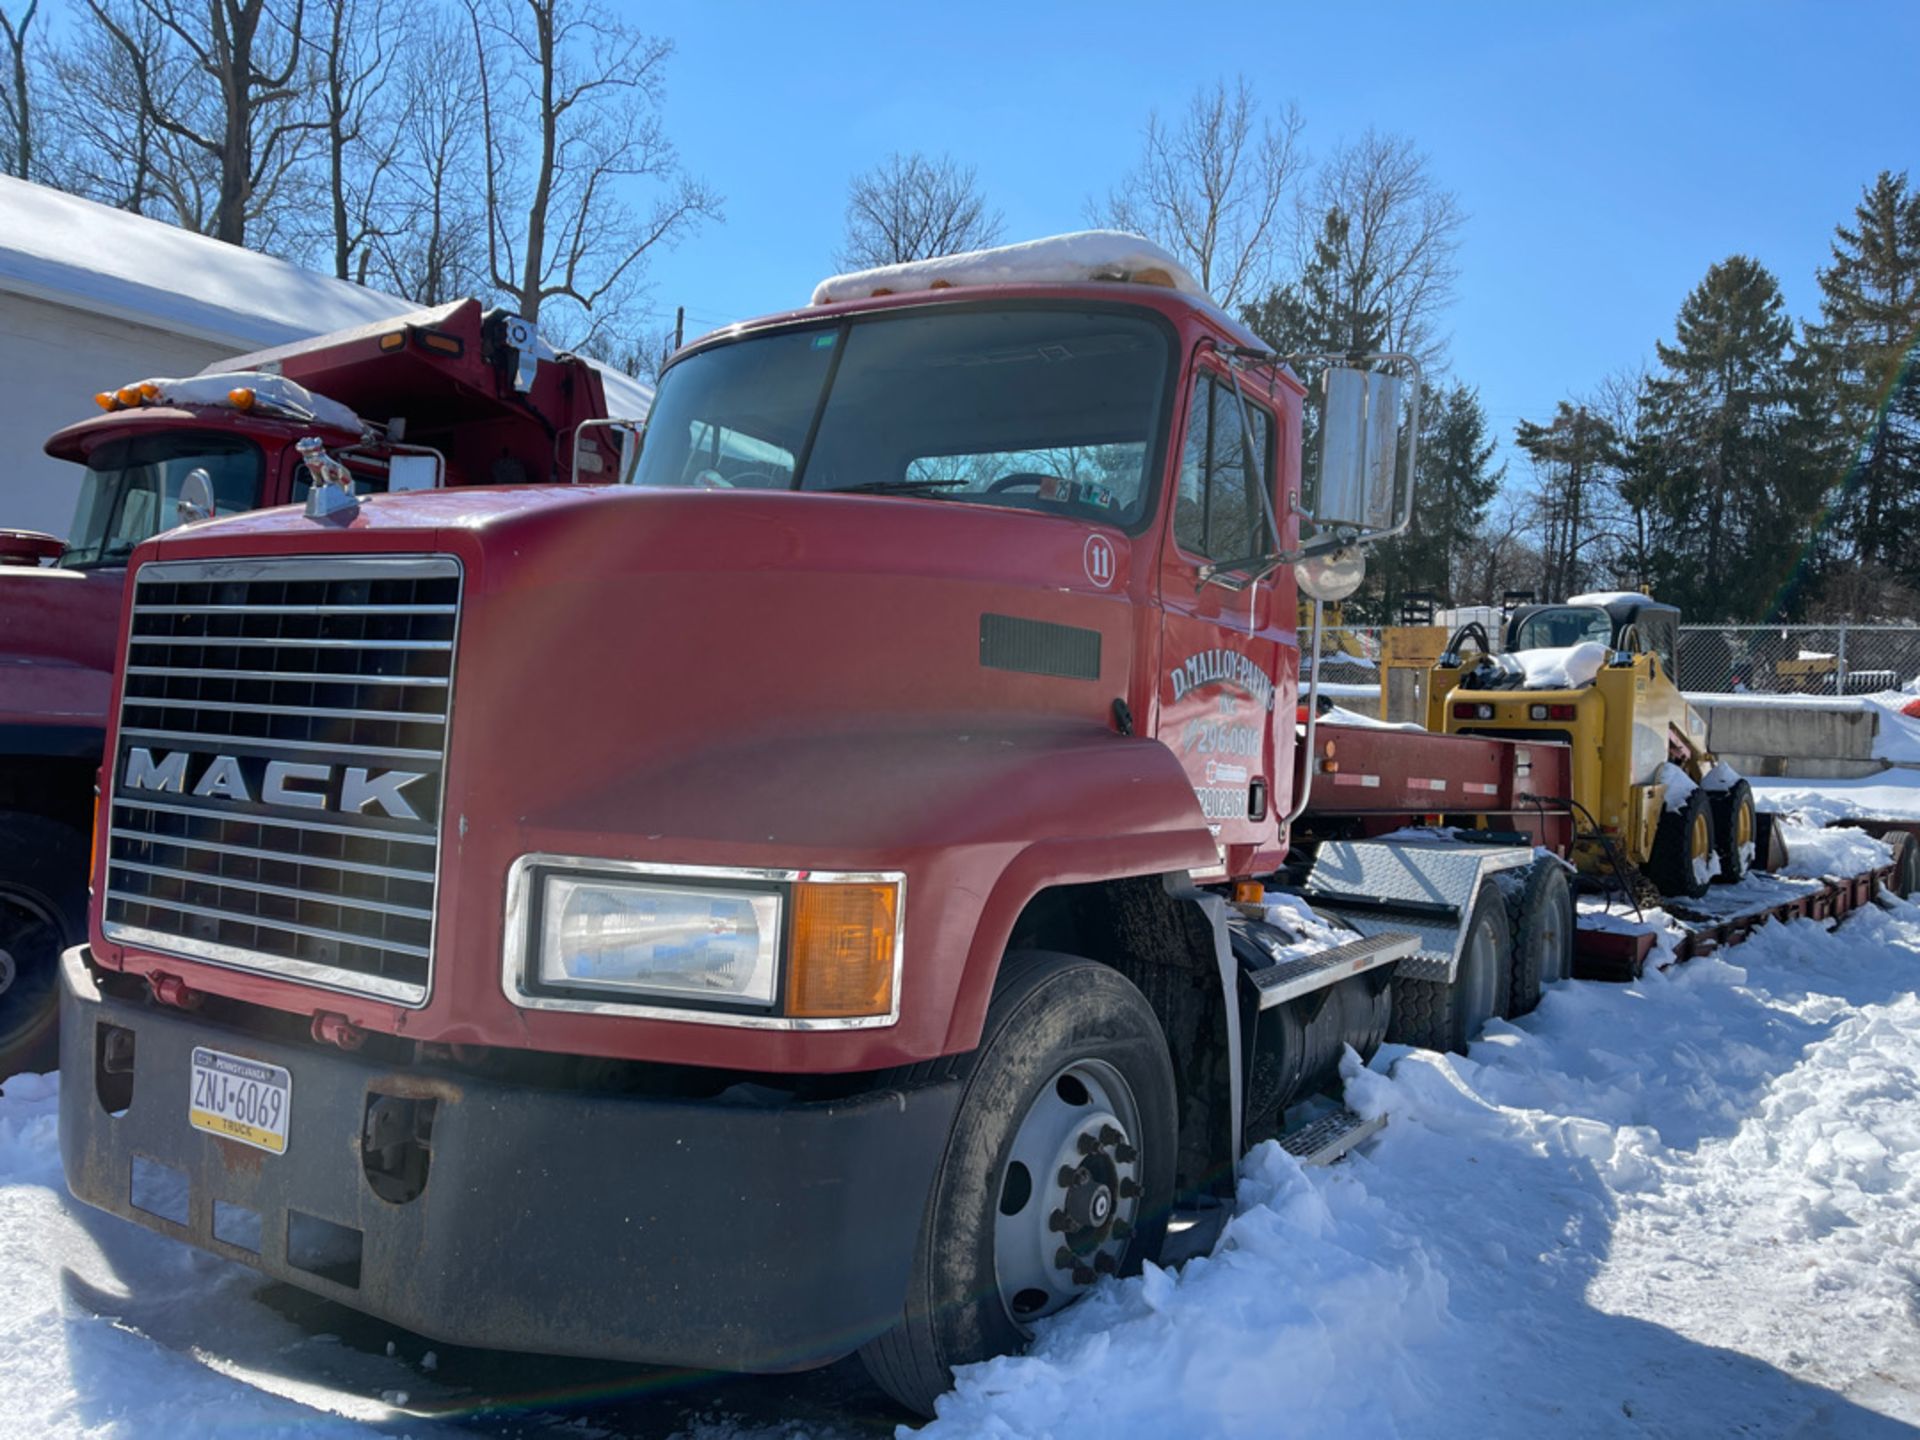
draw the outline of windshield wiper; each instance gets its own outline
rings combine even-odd
[[[844,486],[831,487],[824,493],[897,493],[932,492],[959,487],[964,487],[970,483],[963,479],[895,479],[891,480],[876,480]]]

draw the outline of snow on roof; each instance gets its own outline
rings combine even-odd
[[[1090,281],[1128,281],[1157,284],[1212,303],[1209,296],[1190,272],[1161,247],[1142,237],[1117,231],[1096,230],[1060,235],[1017,244],[869,269],[829,278],[817,284],[810,302],[815,305],[920,290],[1027,283],[1078,283]]]
[[[272,346],[295,338],[353,327],[414,309],[409,302],[171,225],[10,177],[0,176],[0,292],[16,293],[241,350]]]
[[[1598,606],[1603,607],[1618,603],[1648,601],[1651,597],[1642,592],[1614,591],[1616,592],[1594,592],[1571,597],[1564,603],[1568,605]]]

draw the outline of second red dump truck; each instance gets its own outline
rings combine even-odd
[[[1145,241],[1099,233],[831,281],[807,308],[708,336],[672,361],[625,485],[390,493],[188,527],[136,549],[108,731],[90,939],[62,963],[61,1144],[69,1185],[85,1201],[444,1341],[708,1368],[795,1370],[858,1351],[885,1390],[925,1414],[958,1365],[1019,1347],[1037,1321],[1161,1253],[1171,1216],[1228,1194],[1243,1149],[1282,1132],[1300,1153],[1335,1154],[1365,1129],[1342,1112],[1299,1134],[1294,1103],[1334,1083],[1345,1046],[1370,1056],[1386,1036],[1464,1047],[1490,1015],[1519,1013],[1570,966],[1574,920],[1560,853],[1571,843],[1565,746],[1300,725],[1298,587],[1334,599],[1358,582],[1362,546],[1405,524],[1412,405],[1389,360],[1324,375],[1320,484],[1301,494],[1302,383]],[[1486,832],[1390,838],[1405,820],[1446,812]],[[1261,900],[1277,871],[1319,914]]]
[[[613,480],[620,453],[608,417],[643,418],[645,387],[544,347],[527,322],[467,300],[219,363],[208,375],[114,386],[97,395],[103,414],[60,430],[46,448],[86,472],[69,537],[0,530],[0,776],[0,1074],[52,1065],[57,953],[84,938],[89,840],[129,558],[140,542],[186,523],[304,500],[313,474],[297,443],[315,439],[345,466],[357,494],[447,485],[535,484],[579,479]],[[584,423],[589,442],[575,450]]]

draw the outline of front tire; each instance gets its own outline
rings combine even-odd
[[[1697,900],[1706,894],[1712,875],[1716,849],[1712,810],[1708,792],[1696,786],[1678,809],[1663,808],[1645,873],[1662,896]]]
[[[0,812],[0,1078],[24,1071],[52,1069],[57,1063],[58,964],[60,951],[85,939],[88,840],[80,831],[42,816]]]
[[[1160,1022],[1140,992],[1118,972],[1087,959],[1050,952],[1021,952],[1006,957],[978,1048],[963,1064],[964,1088],[929,1197],[902,1315],[892,1329],[860,1349],[861,1358],[874,1381],[903,1406],[925,1417],[951,1385],[953,1368],[1021,1349],[1034,1321],[1073,1302],[1104,1274],[1130,1275],[1159,1254],[1173,1195],[1176,1116],[1173,1072]]]

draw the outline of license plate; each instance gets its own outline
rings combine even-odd
[[[196,1048],[192,1053],[189,1119],[192,1127],[276,1154],[284,1154],[288,1144],[291,1086],[291,1073],[281,1067],[204,1048]]]

